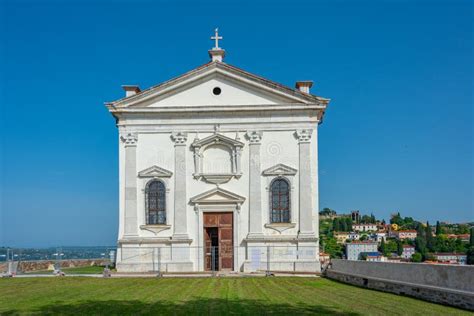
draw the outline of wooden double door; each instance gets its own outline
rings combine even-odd
[[[209,271],[214,270],[214,271],[223,270],[233,270],[233,212],[208,212],[210,213],[203,213],[204,235],[205,270]]]

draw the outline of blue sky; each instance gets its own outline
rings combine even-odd
[[[207,51],[212,45],[210,38],[215,27],[219,25],[227,54],[226,62],[267,78],[291,86],[298,80],[314,80],[313,93],[332,99],[320,131],[320,188],[321,208],[328,207],[344,212],[355,209],[386,219],[393,210],[423,220],[474,221],[473,195],[473,6],[471,1],[288,1],[201,2],[117,1],[0,1],[0,167],[0,246],[115,245],[118,223],[117,130],[103,103],[122,97],[121,84],[137,84],[148,87],[181,74],[208,61]]]

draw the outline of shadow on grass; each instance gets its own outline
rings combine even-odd
[[[91,301],[82,301],[66,304],[62,302],[57,302],[27,311],[23,310],[11,310],[3,312],[2,315],[16,315],[30,313],[45,315],[158,315],[221,315],[225,314],[238,315],[262,315],[266,314],[279,315],[295,315],[306,314],[329,315],[360,315],[360,314],[337,310],[326,306],[302,304],[293,305],[287,304],[272,304],[268,302],[260,300],[250,300],[246,299],[236,300],[200,298],[186,301],[178,303],[166,301],[150,302],[148,303],[136,300],[124,301],[114,300],[100,301],[102,300]]]

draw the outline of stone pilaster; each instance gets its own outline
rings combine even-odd
[[[186,149],[187,133],[181,132],[173,133],[171,137],[175,144],[175,164],[174,181],[175,185],[174,200],[174,214],[173,239],[190,239],[187,230],[187,216],[186,209],[187,205],[186,192]]]
[[[314,202],[315,215],[316,217],[314,221],[313,220],[314,226],[315,235],[319,238],[319,213],[320,209],[319,202],[319,165],[318,148],[319,144],[318,135],[318,126],[317,124],[315,130],[314,128],[313,137],[312,147],[315,163],[313,166],[314,169],[312,175],[312,179],[313,189],[312,193],[315,199]],[[317,254],[319,259],[319,242],[318,245],[318,250]]]
[[[246,134],[249,140],[249,178],[249,229],[248,238],[257,238],[263,236],[262,210],[261,203],[261,174],[260,153],[262,133],[261,131],[248,131]]]
[[[311,144],[311,138],[313,130],[309,129],[304,130],[299,130],[295,133],[299,144],[299,212],[299,238],[315,238],[315,232],[313,226],[312,211],[313,213],[312,204],[312,191],[311,189],[312,185],[311,162],[310,156]]]
[[[124,144],[125,150],[125,177],[124,181],[125,185],[125,194],[124,217],[124,238],[137,236],[138,227],[137,218],[137,185],[136,154],[137,142],[138,138],[136,133],[128,133],[121,136],[121,139]]]

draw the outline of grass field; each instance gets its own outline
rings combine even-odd
[[[469,313],[461,310],[414,299],[355,287],[320,278],[261,278],[133,278],[113,278],[58,277],[54,278],[16,278],[0,279],[0,315],[32,314],[46,314],[81,315],[87,314],[118,315],[139,315],[152,314],[179,315],[202,314],[210,315],[235,314],[259,315],[264,314],[290,315],[301,314],[350,315],[469,315]]]

